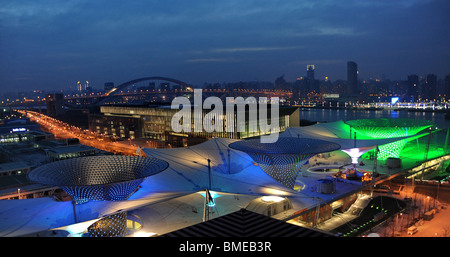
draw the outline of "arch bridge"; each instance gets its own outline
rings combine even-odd
[[[189,84],[175,79],[164,77],[156,76],[152,76],[154,77],[145,77],[133,80],[123,83],[107,92],[104,94],[107,96],[113,95],[115,92],[119,92],[121,90],[129,86],[140,82],[154,80],[161,80],[171,82],[179,85],[183,87],[187,90],[190,90],[191,88]]]
[[[132,80],[121,84],[113,88],[107,92],[103,95],[103,99],[102,100],[97,102],[97,105],[100,105],[106,102],[106,101],[114,96],[129,86],[133,85],[140,82],[156,80],[165,81],[173,83],[181,86],[185,91],[192,92],[193,90],[191,85],[185,82],[176,79],[158,76],[152,76],[150,77],[145,77]]]

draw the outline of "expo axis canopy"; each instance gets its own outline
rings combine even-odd
[[[77,203],[83,203],[89,200],[107,200],[111,201],[126,200],[136,189],[145,178],[159,173],[167,168],[170,165],[165,161],[154,158],[135,156],[129,156],[113,155],[111,156],[93,156],[62,160],[50,163],[39,167],[31,172],[28,176],[32,181],[42,184],[61,187],[65,191],[74,198]]]
[[[261,168],[265,172],[274,179],[289,188],[294,188],[296,178],[305,162],[315,154],[334,151],[340,149],[340,145],[335,143],[317,139],[303,138],[293,138],[281,137],[274,143],[261,143],[259,139],[253,139],[235,142],[229,145],[230,148],[247,153]]]

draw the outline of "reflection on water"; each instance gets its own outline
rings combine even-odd
[[[434,121],[440,128],[446,128],[450,127],[450,120],[445,120],[444,113],[424,112],[411,112],[405,111],[383,110],[350,110],[345,109],[341,110],[337,109],[314,109],[300,108],[300,119],[323,122],[331,122],[340,120],[347,121],[347,120],[362,119],[395,118],[423,119]]]
[[[391,111],[390,114],[390,118],[398,118],[399,116],[399,112],[397,111]]]

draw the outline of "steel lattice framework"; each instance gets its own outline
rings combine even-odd
[[[127,227],[127,212],[121,212],[116,214],[110,215],[99,220],[88,227],[86,236],[91,237],[123,237],[128,234]]]
[[[281,137],[274,143],[261,143],[259,139],[254,139],[235,142],[230,144],[229,147],[233,149],[245,152],[261,167],[261,169],[271,177],[288,188],[294,188],[296,178],[305,162],[315,154],[339,150],[341,146],[338,144],[322,140],[305,138],[285,138]]]
[[[30,172],[28,176],[31,181],[42,184],[61,187],[65,191],[78,203],[83,203],[89,200],[107,200],[111,201],[126,200],[136,189],[143,180],[166,169],[170,165],[165,161],[149,157],[115,155],[113,156],[94,156],[69,159],[50,163],[39,167]]]
[[[346,123],[356,132],[365,139],[370,138],[374,139],[404,137],[415,135],[420,132],[434,125],[433,121],[410,119],[395,119],[381,118],[379,119],[364,119],[347,121]],[[378,159],[385,160],[389,157],[399,157],[402,150],[408,141],[405,139],[400,139],[398,141],[380,146],[379,149]]]
[[[388,138],[401,137],[405,136],[414,135],[423,130],[435,124],[431,121],[425,120],[407,119],[403,119],[397,118],[395,119],[381,118],[379,119],[367,119],[351,120],[344,123],[348,124],[350,127],[363,135],[373,138]]]

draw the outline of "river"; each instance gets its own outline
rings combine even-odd
[[[304,108],[300,108],[300,119],[305,120],[323,122],[332,122],[341,120],[345,121],[359,119],[389,118],[397,118],[420,119],[430,120],[434,122],[439,128],[445,129],[450,127],[450,120],[446,120],[444,117],[445,113],[433,112],[421,112],[401,110],[402,111],[388,110],[364,110],[342,109],[322,109]]]

